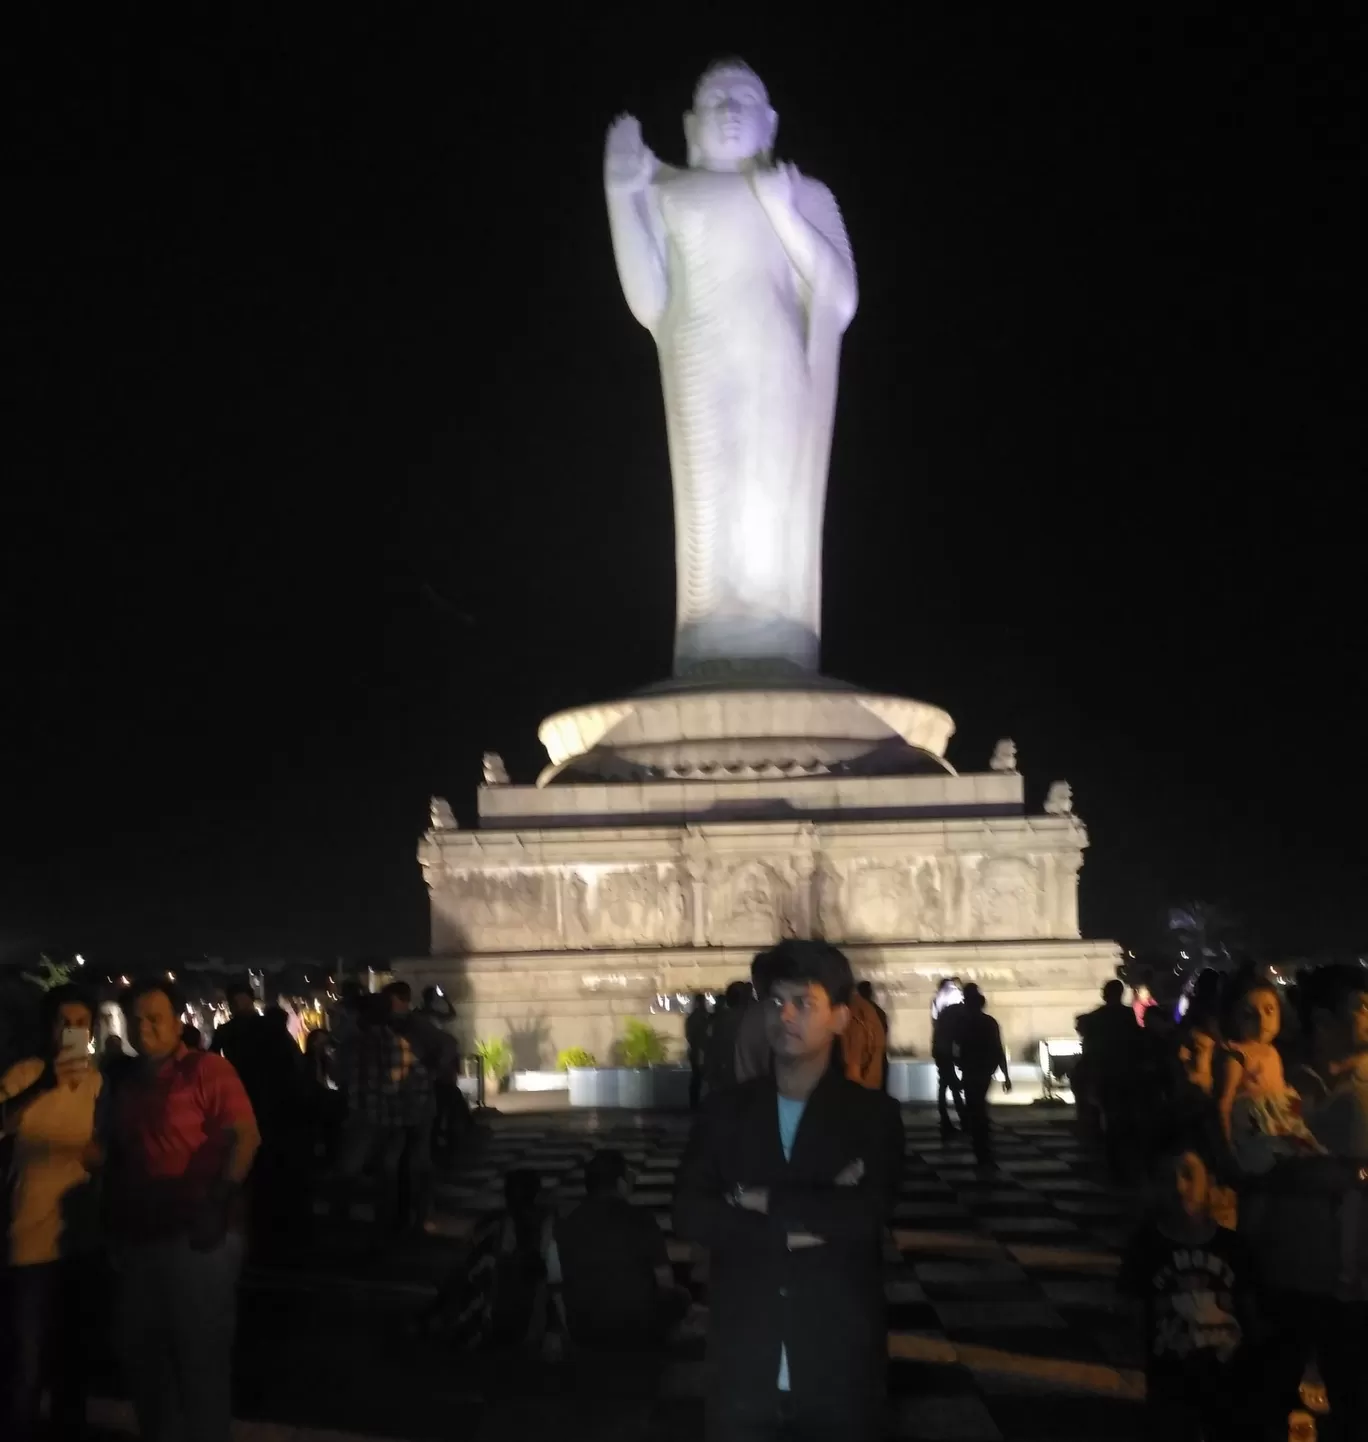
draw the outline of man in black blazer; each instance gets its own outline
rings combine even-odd
[[[674,1207],[675,1234],[710,1249],[707,1442],[768,1442],[791,1438],[812,1442],[865,1442],[880,1435],[887,1348],[882,1269],[882,1235],[896,1198],[903,1147],[902,1120],[895,1100],[847,1080],[830,1066],[833,1043],[846,1024],[853,976],[845,956],[824,942],[786,941],[769,953],[765,1006],[773,1071],[711,1098],[695,1126],[680,1168]]]

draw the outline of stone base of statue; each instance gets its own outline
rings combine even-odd
[[[1044,815],[1026,814],[1023,778],[1012,768],[961,775],[944,758],[954,724],[944,711],[919,701],[866,693],[812,677],[788,686],[663,686],[638,695],[557,713],[539,728],[550,762],[535,785],[487,784],[480,789],[478,830],[458,830],[444,806],[418,849],[430,896],[432,956],[398,964],[414,983],[441,983],[458,1008],[467,1038],[511,1035],[519,1068],[547,1067],[561,1048],[582,1045],[606,1065],[627,1018],[645,1018],[667,1034],[682,1033],[681,1003],[694,991],[719,992],[746,975],[754,952],[785,937],[819,937],[840,945],[890,1015],[892,1050],[930,1056],[930,1001],[940,978],[955,975],[982,985],[1014,1059],[1033,1060],[1040,1039],[1073,1035],[1074,1016],[1093,1005],[1120,958],[1115,944],[1080,940],[1076,893],[1087,831],[1066,806]]]

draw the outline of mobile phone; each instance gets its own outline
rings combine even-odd
[[[61,1049],[63,1054],[73,1058],[77,1057],[88,1058],[89,1052],[90,1033],[85,1027],[64,1027],[61,1034]]]

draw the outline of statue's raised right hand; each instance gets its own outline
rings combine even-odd
[[[645,188],[654,174],[657,165],[656,156],[645,146],[639,121],[633,116],[624,114],[618,116],[608,128],[605,150],[605,185],[611,191],[621,193],[635,193]]]

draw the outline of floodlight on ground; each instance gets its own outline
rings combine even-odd
[[[1071,1077],[1081,1055],[1081,1040],[1074,1038],[1049,1038],[1040,1040],[1038,1050],[1038,1062],[1041,1074],[1043,1097],[1048,1100],[1058,1099],[1059,1093],[1065,1091],[1072,1092]]]

